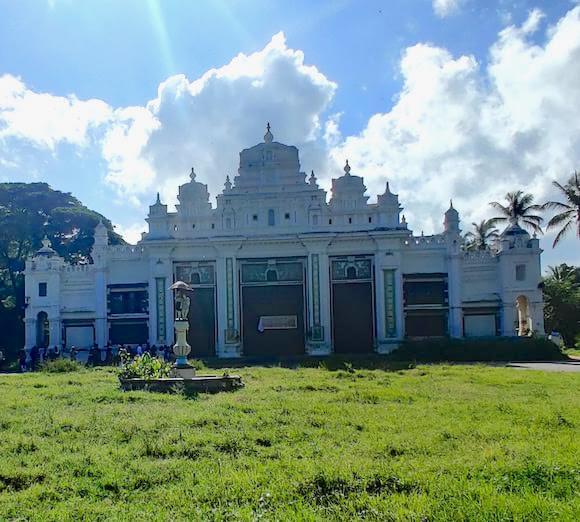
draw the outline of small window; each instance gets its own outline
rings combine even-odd
[[[517,264],[515,268],[515,277],[517,281],[524,281],[526,278],[526,265],[524,264]]]
[[[255,214],[252,216],[252,220],[254,221],[258,221],[258,216],[259,215]]]
[[[274,226],[275,224],[275,213],[273,209],[269,209],[268,212],[268,225],[270,226]]]
[[[175,230],[173,231],[178,231],[178,226],[176,225],[174,225],[173,229]]]
[[[194,224],[192,224],[192,229],[195,229],[196,225]]]
[[[38,293],[39,297],[46,297],[47,295],[47,284],[46,282],[42,282],[38,284]]]
[[[229,218],[226,218],[226,227],[227,229],[231,229],[232,227],[232,223],[231,218],[227,217]]]
[[[211,229],[215,229],[215,223],[212,223],[211,225]]]
[[[332,225],[332,219],[329,219],[328,222],[329,225]]]
[[[352,217],[349,217],[348,219],[348,223],[351,224],[352,224]]]
[[[290,213],[285,213],[285,216],[284,216],[286,220],[289,220],[290,218]]]
[[[318,215],[313,215],[313,225],[318,225]]]
[[[372,218],[370,215],[368,218],[368,223],[372,223]]]

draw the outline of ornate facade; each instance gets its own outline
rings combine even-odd
[[[195,287],[191,298],[189,339],[193,356],[225,357],[391,351],[404,337],[526,335],[532,331],[543,334],[543,324],[539,241],[513,223],[506,229],[493,249],[472,253],[464,252],[458,212],[451,206],[445,214],[442,233],[431,236],[414,236],[406,223],[398,197],[388,186],[374,204],[369,204],[363,179],[353,174],[347,160],[343,174],[332,181],[331,198],[318,185],[313,172],[308,176],[301,170],[298,149],[274,141],[269,125],[263,142],[241,152],[238,174],[231,182],[228,176],[214,208],[206,185],[198,181],[192,168],[189,182],[179,187],[178,204],[172,213],[158,198],[148,212],[148,230],[136,246],[110,246],[104,225],[96,226],[91,265],[67,265],[46,242],[26,266],[26,347],[42,344],[88,347],[94,344],[172,344],[174,311],[170,285],[180,279]]]

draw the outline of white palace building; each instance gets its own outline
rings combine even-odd
[[[539,242],[514,223],[507,227],[492,250],[465,252],[459,226],[459,215],[452,205],[445,214],[442,233],[430,236],[414,236],[406,222],[397,196],[387,187],[374,204],[369,204],[363,179],[353,174],[347,161],[343,174],[332,181],[331,198],[318,185],[313,172],[308,178],[301,170],[298,148],[274,141],[269,125],[263,142],[240,152],[239,170],[232,183],[228,177],[214,209],[206,185],[197,181],[193,168],[189,182],[179,187],[177,211],[172,213],[159,199],[150,207],[147,231],[136,246],[109,246],[105,226],[96,226],[91,265],[70,265],[57,255],[48,242],[26,263],[26,347],[49,345],[88,347],[95,345],[148,343],[157,345],[174,343],[173,296],[169,285],[180,279],[192,285],[188,340],[194,357],[225,357],[375,352],[388,353],[405,338],[509,336],[543,333],[543,323]]]

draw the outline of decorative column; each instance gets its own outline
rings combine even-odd
[[[95,341],[99,347],[99,348],[104,349],[108,341],[107,314],[107,291],[105,270],[104,267],[97,267],[95,274],[95,288],[96,304],[95,327]]]
[[[315,252],[309,254],[307,277],[308,275],[307,285],[310,305],[308,310],[309,326],[306,348],[308,355],[327,355],[331,353],[329,340],[330,328],[330,298],[328,294],[328,255],[321,253]]]
[[[236,358],[241,356],[240,324],[238,315],[238,276],[236,266],[236,260],[234,252],[229,248],[225,248],[218,256],[216,260],[217,304],[217,323],[218,327],[217,346],[217,356],[221,358]]]
[[[448,289],[449,311],[449,336],[457,338],[463,337],[463,322],[462,299],[462,291],[461,284],[462,272],[461,253],[455,249],[449,254],[448,261]]]

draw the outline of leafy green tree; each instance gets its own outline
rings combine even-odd
[[[542,205],[544,209],[559,211],[549,221],[547,225],[547,230],[556,229],[560,229],[553,242],[553,248],[557,245],[563,237],[571,231],[575,231],[577,239],[580,239],[580,180],[577,172],[574,173],[563,187],[558,181],[553,181],[553,186],[557,188],[565,202],[555,201],[550,201]]]
[[[495,217],[490,220],[493,225],[500,223],[509,223],[511,226],[516,224],[538,233],[542,233],[541,225],[544,219],[536,213],[542,210],[542,206],[533,203],[534,198],[532,194],[525,194],[519,190],[507,193],[505,197],[506,202],[505,206],[498,202],[491,202],[490,205],[499,212],[499,216]]]
[[[12,328],[16,321],[18,331],[23,329],[22,319],[24,302],[24,283],[23,272],[26,258],[40,247],[42,238],[46,235],[51,240],[53,248],[68,261],[74,263],[90,262],[90,250],[94,241],[94,229],[100,219],[107,228],[111,244],[120,244],[125,241],[114,231],[111,222],[100,214],[89,209],[70,194],[51,189],[47,183],[0,183],[0,328]],[[7,339],[14,336],[3,329],[1,336],[5,342],[10,343]]]
[[[499,237],[498,230],[494,227],[494,223],[490,220],[483,220],[478,223],[472,223],[473,228],[473,232],[468,232],[465,234],[466,244],[466,248],[471,251],[476,250],[485,250],[489,248],[495,239]]]
[[[543,281],[545,327],[547,332],[555,330],[561,334],[566,347],[574,346],[575,339],[580,333],[580,284],[579,269],[562,264],[556,267],[549,267],[549,275]]]

